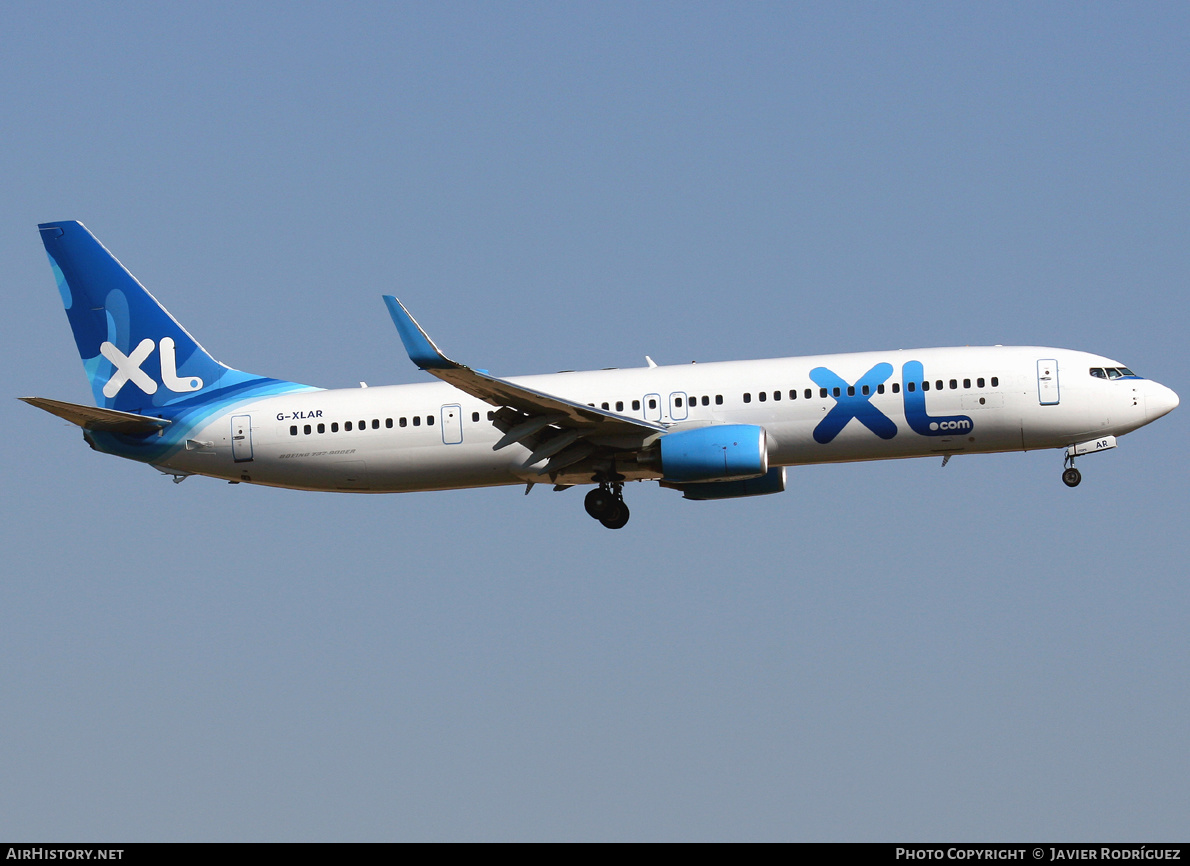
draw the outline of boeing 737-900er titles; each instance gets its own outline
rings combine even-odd
[[[233,370],[215,361],[80,223],[67,220],[39,227],[98,408],[42,398],[21,398],[79,426],[93,449],[150,464],[179,481],[193,474],[307,491],[402,492],[517,484],[596,485],[586,494],[585,509],[608,528],[622,528],[630,515],[621,493],[625,481],[655,480],[693,500],[723,499],[781,492],[787,466],[848,461],[1065,448],[1064,483],[1073,488],[1081,479],[1075,457],[1112,448],[1120,436],[1164,416],[1180,402],[1173,391],[1106,357],[1065,349],[999,346],[908,350],[667,366],[501,378],[447,359],[394,296],[383,298],[412,362],[442,382],[326,390]]]

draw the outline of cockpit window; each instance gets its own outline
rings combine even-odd
[[[1113,380],[1123,378],[1141,378],[1128,368],[1124,367],[1114,368],[1100,368],[1094,367],[1089,369],[1090,375],[1096,378],[1105,378]]]

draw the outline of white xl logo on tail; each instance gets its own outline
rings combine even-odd
[[[109,399],[114,398],[129,380],[145,393],[151,395],[157,391],[157,383],[147,374],[140,367],[152,352],[155,344],[152,339],[146,338],[126,357],[112,342],[106,341],[100,346],[100,353],[115,366],[115,370],[103,389],[104,396]],[[177,374],[175,341],[169,337],[163,337],[160,341],[160,368],[162,382],[168,390],[177,393],[197,391],[203,387],[203,379],[196,377],[181,380]]]

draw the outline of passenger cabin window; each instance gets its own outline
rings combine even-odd
[[[478,412],[473,412],[472,415],[472,421],[475,422],[479,422],[480,418],[480,413]]]
[[[400,417],[398,421],[399,427],[404,428],[407,426],[407,417]],[[349,425],[347,429],[350,429]]]
[[[922,385],[922,391],[930,391],[930,382],[927,380],[923,380]]]
[[[317,426],[317,431],[320,435],[326,432],[324,423],[319,423]]]
[[[710,402],[709,396],[705,395],[701,397],[701,404],[704,406],[709,406]]]
[[[308,425],[304,425],[303,429],[303,433],[306,435],[310,435],[311,431],[311,426],[307,424]]]
[[[796,389],[789,389],[789,400],[797,400],[797,393]]]
[[[291,435],[296,436],[298,433],[298,429],[296,425],[291,425],[290,430]]]
[[[622,412],[624,409],[624,405],[623,401],[616,401],[615,406],[617,412]]]
[[[781,400],[781,392],[779,391],[774,391],[773,394],[773,401],[777,401]]]
[[[906,383],[906,387],[907,391],[911,393],[915,391],[915,383],[911,381]]]
[[[825,398],[828,396],[828,392],[826,388],[820,388],[820,398]]]
[[[812,389],[806,388],[804,391],[804,399],[812,399]]]
[[[373,419],[371,425],[373,429],[379,429],[380,425],[379,419]]]
[[[433,426],[435,422],[435,419],[433,415],[428,415],[430,416],[426,416],[426,422],[427,426]]]
[[[985,387],[985,379],[981,377],[976,380],[977,387],[981,389]]]
[[[968,378],[963,380],[963,389],[971,389],[971,380]]]
[[[386,429],[390,429],[394,426],[392,418],[386,418],[385,425]],[[477,418],[473,419],[477,421]]]
[[[992,388],[998,387],[999,382],[998,377],[991,377],[990,383]]]
[[[892,393],[896,394],[900,392],[900,383],[892,383]]]
[[[610,410],[610,404],[606,401],[601,403],[601,408],[606,411]]]
[[[352,431],[353,427],[353,423],[350,421],[344,422],[344,431],[348,432]]]
[[[631,404],[633,411],[639,411],[641,407],[641,404],[639,400],[633,400]]]
[[[744,393],[743,396],[743,402],[746,403],[750,403],[751,401],[751,394],[749,393]]]
[[[421,416],[413,416],[412,422],[415,427],[420,426],[421,422]]]
[[[767,399],[767,393],[762,391],[758,393],[758,398],[760,402],[765,402]]]
[[[332,422],[331,427],[331,433],[335,433],[339,432],[339,422]]]
[[[877,386],[877,394],[885,394],[885,385],[882,383]],[[865,387],[865,393],[867,393],[866,386]]]
[[[836,399],[837,398],[842,395],[841,394],[841,390],[839,387],[835,387],[834,389],[833,387],[833,395]]]
[[[855,386],[848,386],[847,391],[848,396],[851,397],[855,396]]]
[[[651,398],[648,402],[648,409],[652,410],[657,408],[657,403],[656,399]]]
[[[716,395],[715,400],[715,404],[718,405],[722,405],[723,403],[723,399],[722,395]]]

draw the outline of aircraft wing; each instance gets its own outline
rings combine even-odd
[[[85,429],[134,435],[155,433],[172,423],[164,419],[147,417],[133,413],[95,407],[38,397],[23,397],[19,399]]]
[[[384,300],[410,358],[419,368],[494,406],[505,407],[516,411],[497,413],[497,419],[506,435],[493,447],[497,450],[518,441],[527,440],[536,449],[529,465],[557,454],[547,468],[556,470],[561,459],[578,454],[576,443],[626,450],[638,450],[647,440],[665,432],[667,428],[661,424],[633,418],[525,387],[453,361],[442,353],[397,298],[386,294]],[[540,434],[548,428],[564,431],[539,444]]]

